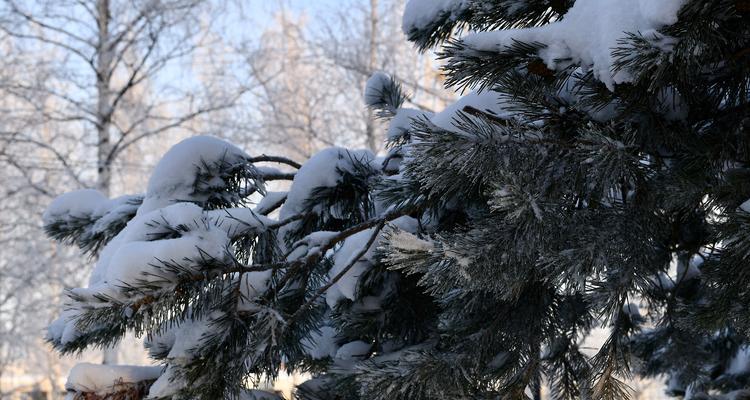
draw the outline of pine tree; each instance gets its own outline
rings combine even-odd
[[[421,50],[439,46],[450,86],[471,92],[438,114],[406,108],[408,97],[395,80],[380,72],[369,80],[364,99],[378,116],[389,121],[387,156],[330,147],[300,165],[283,157],[252,156],[221,140],[205,137],[190,138],[170,150],[155,169],[145,195],[109,200],[91,190],[64,195],[51,205],[44,218],[48,233],[99,258],[88,288],[71,289],[66,312],[51,326],[48,340],[64,353],[116,343],[127,330],[146,336],[150,353],[164,368],[138,374],[152,398],[251,398],[271,395],[249,390],[253,381],[276,376],[282,368],[313,374],[295,394],[301,400],[368,399],[538,399],[545,390],[555,399],[621,399],[631,395],[625,380],[632,376],[669,376],[669,393],[693,398],[746,397],[750,368],[747,260],[750,255],[750,171],[747,165],[750,146],[750,7],[741,0],[496,0],[410,0],[403,29]],[[597,327],[605,327],[609,336],[593,355],[585,353],[582,342]],[[266,180],[292,179],[288,192],[266,192]],[[277,161],[296,171],[291,174],[257,164]]]

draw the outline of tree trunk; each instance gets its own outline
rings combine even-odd
[[[370,0],[370,27],[368,73],[371,74],[377,69],[377,51],[378,23],[378,0]],[[376,126],[374,113],[370,110],[368,112],[368,116],[366,124],[366,136],[367,146],[372,152],[377,152],[379,146],[376,140],[375,130]]]
[[[109,26],[111,17],[109,0],[97,0],[98,36],[96,67],[96,86],[97,96],[96,121],[97,143],[97,188],[107,197],[110,193],[111,171],[111,156],[112,144],[110,136],[110,131],[112,114],[111,105],[111,85],[113,54],[113,50],[110,45],[110,39]]]
[[[97,95],[96,118],[97,146],[97,189],[108,197],[110,193],[111,173],[111,156],[112,144],[110,136],[110,131],[112,114],[111,103],[111,86],[113,55],[113,49],[111,48],[109,26],[111,17],[109,0],[97,0],[98,37],[96,67],[96,89]],[[118,364],[118,345],[114,346],[103,350],[103,364]]]

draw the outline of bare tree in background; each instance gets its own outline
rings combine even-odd
[[[143,85],[155,82],[157,76],[168,74],[175,63],[184,61],[200,47],[206,45],[202,17],[211,14],[212,3],[204,0],[168,0],[155,2],[150,0],[38,0],[33,2],[5,0],[0,27],[5,33],[16,40],[20,51],[28,47],[55,52],[60,60],[44,81],[6,85],[3,90],[42,114],[47,120],[80,123],[84,131],[93,131],[96,160],[96,188],[109,195],[113,162],[125,149],[143,139],[182,126],[204,114],[232,106],[243,91],[238,91],[224,98],[203,99],[200,93],[171,86],[162,86],[145,96],[132,96]],[[57,99],[61,108],[47,109],[34,104],[40,93]],[[20,133],[14,140],[29,140],[30,133]]]
[[[0,243],[13,243],[19,251],[3,257],[3,297],[2,309],[31,307],[34,303],[28,292],[18,288],[45,277],[44,289],[54,293],[44,293],[48,302],[55,300],[63,287],[72,285],[76,275],[73,266],[67,265],[62,254],[55,265],[35,265],[33,269],[11,263],[31,262],[38,251],[48,259],[57,250],[44,239],[40,231],[39,214],[56,194],[77,187],[93,187],[108,195],[112,194],[113,168],[119,163],[133,169],[143,168],[139,159],[125,159],[124,155],[145,140],[168,132],[189,130],[199,119],[234,106],[247,91],[244,85],[225,87],[220,91],[211,90],[206,83],[180,73],[196,51],[214,44],[210,35],[212,20],[219,11],[220,2],[204,0],[43,0],[28,1],[2,0],[0,8],[0,48],[3,71],[0,81],[0,181],[3,185]],[[2,322],[8,338],[29,327]],[[115,362],[116,353],[105,353],[105,362]],[[42,332],[26,333],[37,338]]]
[[[442,80],[429,55],[420,55],[404,40],[400,25],[400,17],[404,4],[404,0],[353,0],[342,3],[341,12],[326,16],[329,20],[309,25],[310,15],[293,16],[282,6],[276,16],[277,24],[265,32],[258,48],[248,53],[248,63],[253,74],[260,82],[257,95],[260,100],[255,120],[260,121],[260,139],[274,146],[290,147],[301,157],[305,157],[325,146],[338,145],[353,147],[365,147],[377,152],[382,141],[383,130],[363,102],[361,95],[368,79],[373,72],[380,70],[396,75],[411,94],[412,105],[425,109],[441,109],[453,96],[442,90]]]
[[[379,19],[378,0],[370,0],[369,37],[369,54],[367,68],[368,75],[374,73],[378,66],[378,56]],[[378,145],[376,138],[374,113],[371,108],[367,108],[368,116],[366,123],[366,129],[365,134],[368,148],[376,153]]]

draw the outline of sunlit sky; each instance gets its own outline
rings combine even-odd
[[[314,25],[316,21],[323,19],[330,14],[351,6],[353,2],[366,3],[368,0],[239,0],[235,6],[239,10],[235,15],[245,20],[246,24],[238,24],[238,27],[251,36],[258,35],[265,29],[269,27],[274,22],[273,18],[274,14],[278,12],[284,7],[288,11],[297,15],[303,14],[307,16],[310,22]]]

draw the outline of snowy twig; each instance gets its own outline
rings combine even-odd
[[[328,239],[325,243],[321,243],[320,247],[313,253],[309,254],[303,258],[298,259],[286,263],[290,269],[281,279],[277,284],[277,288],[283,287],[293,276],[294,269],[316,262],[337,244],[343,241],[347,238],[355,234],[370,228],[386,223],[402,216],[407,215],[414,210],[411,208],[404,208],[387,213],[382,217],[371,219],[349,228],[342,231]]]
[[[344,268],[325,285],[318,289],[313,296],[304,303],[287,321],[288,324],[295,320],[322,295],[332,286],[337,282],[358,262],[360,258],[364,256],[376,240],[380,232],[384,227],[386,222],[385,220],[381,220],[376,227],[367,243],[349,262]]]
[[[282,196],[274,203],[261,208],[260,204],[256,209],[255,212],[262,215],[267,216],[274,211],[280,207],[286,202],[288,196],[286,194]]]

